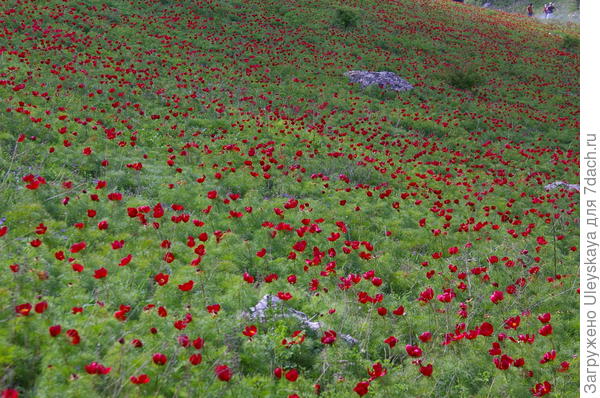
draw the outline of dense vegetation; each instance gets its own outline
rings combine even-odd
[[[578,396],[578,192],[563,185],[545,188],[556,180],[575,184],[579,178],[579,78],[578,31],[572,26],[547,23],[450,1],[215,0],[49,1],[4,0],[0,22],[0,304],[0,391],[25,397],[283,397],[287,396],[476,397]],[[342,73],[358,69],[395,72],[416,87],[403,93],[351,84]],[[268,293],[281,299],[262,319],[248,312]],[[283,316],[293,309],[320,323],[315,331],[298,317]]]

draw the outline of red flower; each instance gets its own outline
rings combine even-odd
[[[203,348],[205,342],[203,338],[199,337],[197,339],[193,340],[192,344],[194,348],[199,350],[199,349]]]
[[[501,370],[507,370],[514,361],[513,358],[509,357],[509,356],[505,354],[500,357],[494,357],[493,361],[496,367]]]
[[[66,336],[71,339],[71,344],[76,345],[80,343],[80,337],[76,329],[70,329],[66,331]]]
[[[182,291],[189,291],[193,288],[194,284],[194,281],[191,280],[187,282],[179,285],[178,284],[178,288]]]
[[[54,325],[49,327],[49,334],[52,336],[50,337],[55,337],[61,333],[61,325]]]
[[[556,352],[555,350],[551,350],[551,351],[545,353],[543,357],[539,362],[542,364],[552,361],[556,358]]]
[[[403,306],[399,306],[398,308],[393,311],[393,314],[399,316],[400,316],[404,315],[405,311],[405,310]]]
[[[552,390],[552,385],[547,381],[542,382],[544,383],[539,383],[534,386],[535,387],[531,389],[531,391],[535,397],[541,397],[545,395],[550,393]]]
[[[165,365],[167,361],[167,357],[164,354],[160,353],[154,353],[152,357],[153,362],[158,365]]]
[[[206,308],[208,312],[212,314],[217,315],[221,308],[222,307],[218,304],[214,304],[212,305],[208,305]]]
[[[368,373],[370,377],[369,381],[372,381],[387,374],[387,369],[382,367],[381,363],[378,362],[374,364],[373,363],[372,370],[368,370]]]
[[[283,372],[282,368],[278,367],[274,369],[273,374],[277,379],[280,379],[282,376],[282,372]]]
[[[28,316],[32,308],[32,305],[29,303],[23,303],[25,304],[20,304],[16,306],[15,307],[15,311],[18,315],[23,316]]]
[[[154,278],[155,282],[157,282],[159,286],[164,286],[167,282],[168,284],[169,278],[170,276],[167,274],[160,273],[156,274]]]
[[[298,242],[293,245],[293,249],[299,252],[303,252],[305,249],[307,245],[307,242],[303,240]]]
[[[414,345],[407,344],[405,348],[406,348],[406,352],[407,352],[409,356],[415,357],[419,357],[422,355],[422,351],[418,346]]]
[[[352,391],[355,391],[359,396],[363,396],[367,394],[370,383],[366,381],[362,381],[358,383],[357,384]]]
[[[329,331],[325,331],[323,337],[322,335],[321,342],[324,344],[332,344],[336,341],[337,335],[337,333],[336,332],[332,330],[327,330]]]
[[[540,245],[546,245],[548,243],[546,239],[544,238],[546,237],[540,236],[536,238],[537,243]]]
[[[389,345],[390,348],[392,348],[397,344],[398,340],[396,337],[392,336],[391,336],[384,340],[385,343]]]
[[[291,299],[292,297],[291,293],[287,292],[281,292],[281,291],[277,293],[278,298],[279,298],[282,300],[287,301]]]
[[[478,330],[479,334],[483,336],[489,336],[493,334],[494,330],[493,326],[489,323],[488,322],[484,322],[479,326]]]
[[[197,365],[201,363],[202,361],[202,355],[198,353],[194,354],[192,354],[189,358],[189,362],[193,365]]]
[[[297,370],[296,369],[292,369],[288,371],[287,371],[285,375],[285,377],[288,381],[293,382],[295,382],[297,379],[299,375]]]
[[[119,264],[119,266],[125,266],[130,263],[132,259],[132,255],[130,254],[126,255],[128,256],[122,258]]]
[[[101,268],[94,271],[94,278],[99,279],[105,278],[107,276],[108,272],[104,267]]]
[[[423,302],[423,303],[427,303],[432,300],[434,296],[434,292],[432,288],[429,287],[420,293],[419,298],[416,300]]]
[[[551,314],[549,313],[545,313],[538,316],[538,320],[542,323],[545,324],[549,322],[550,322],[551,318]]]
[[[519,327],[520,323],[520,316],[514,316],[516,317],[511,317],[506,320],[505,323],[505,329],[515,329],[515,330]]]
[[[568,371],[570,366],[569,362],[565,361],[564,360],[561,364],[561,366],[558,370],[558,372],[564,372]]]
[[[90,374],[107,375],[105,374],[111,373],[110,372],[112,368],[108,367],[108,368],[99,363],[95,362],[92,362],[87,365],[84,368],[87,373]]]
[[[251,275],[246,272],[243,274],[243,278],[245,282],[250,283],[250,284],[255,282],[255,278]]]
[[[73,253],[77,253],[82,250],[86,248],[86,243],[84,242],[80,242],[73,244],[70,249],[70,252]]]
[[[2,393],[1,398],[18,398],[19,396],[19,394],[17,390],[11,389],[5,389],[7,390],[3,390]]]
[[[424,375],[424,376],[429,377],[432,375],[433,369],[432,364],[429,364],[425,366],[420,366],[419,372]]]
[[[230,369],[227,365],[217,365],[215,368],[215,373],[219,380],[229,382],[232,376],[232,373]]]
[[[34,308],[34,311],[37,313],[41,314],[45,312],[48,307],[48,303],[46,301],[42,301],[42,302],[37,303]]]
[[[495,290],[497,291],[492,292],[494,293],[490,296],[490,300],[495,304],[496,304],[504,299],[504,295],[502,291]]]
[[[540,335],[545,336],[551,335],[553,333],[553,329],[551,324],[546,324],[541,328],[538,331]]]
[[[242,330],[242,334],[246,336],[251,340],[254,335],[256,335],[257,331],[257,327],[254,325],[250,325],[252,326],[246,326],[244,330],[243,332]]]
[[[150,379],[146,374],[142,374],[138,376],[132,376],[130,377],[130,381],[134,384],[145,384],[149,382],[150,380]]]
[[[143,342],[141,340],[137,339],[133,339],[131,342],[131,345],[135,348],[139,348],[143,347]]]
[[[423,333],[418,337],[423,343],[427,342],[431,340],[432,336],[431,332],[427,332],[429,331]]]

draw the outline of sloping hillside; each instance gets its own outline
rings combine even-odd
[[[0,211],[0,389],[27,397],[262,397],[297,396],[462,397],[576,396],[578,387],[578,191],[563,184],[579,181],[579,70],[578,33],[573,26],[545,23],[520,16],[442,0],[354,1],[95,1],[11,1],[5,1],[0,21]],[[392,71],[415,88],[404,93],[350,83],[344,73],[351,70]],[[276,298],[260,317],[250,310],[269,294]]]

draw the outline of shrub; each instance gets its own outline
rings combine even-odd
[[[444,79],[447,83],[456,88],[465,90],[469,90],[474,88],[482,84],[484,80],[482,76],[476,70],[472,68],[466,69],[457,69],[449,71],[445,74]]]
[[[355,28],[358,24],[359,20],[359,16],[353,9],[347,8],[340,8],[336,10],[333,20],[333,25],[341,28],[345,30]]]
[[[561,46],[563,49],[571,51],[575,51],[579,49],[579,38],[576,37],[571,35],[565,35],[563,38]]]

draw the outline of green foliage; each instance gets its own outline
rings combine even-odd
[[[561,47],[562,48],[569,51],[575,51],[579,50],[579,38],[572,35],[565,35],[562,40]]]
[[[332,21],[332,25],[345,30],[349,30],[357,27],[360,21],[360,17],[358,13],[355,9],[346,7],[342,8],[337,8],[333,15]]]
[[[456,68],[450,69],[443,75],[443,79],[450,85],[458,89],[465,90],[471,90],[478,87],[484,83],[484,78],[476,68],[471,67],[469,68]]]
[[[559,47],[556,38],[578,37],[572,27],[546,24],[442,1],[354,2],[352,7],[326,1],[89,1],[65,3],[57,0],[26,3],[9,1],[0,65],[0,227],[8,226],[0,240],[0,389],[17,388],[23,397],[250,397],[311,396],[317,382],[327,398],[357,397],[353,389],[379,361],[388,373],[370,383],[369,397],[529,397],[532,385],[549,379],[557,396],[572,396],[577,390],[578,280],[572,268],[578,252],[576,195],[572,192],[543,190],[546,182],[578,179],[578,53],[548,57],[548,49]],[[415,87],[406,93],[349,85],[343,73],[350,69],[393,71]],[[488,351],[500,332],[537,335],[535,345],[502,341],[503,354],[523,358],[536,377],[523,379],[521,369],[497,370]],[[486,321],[494,324],[494,336],[464,337],[443,346],[444,337],[464,322],[466,332]],[[288,291],[293,298],[253,319],[246,312],[265,295]],[[433,363],[434,373],[426,378],[406,352],[405,344],[420,344],[423,364]],[[536,315],[551,311],[554,335],[543,338]],[[48,302],[45,313],[16,314],[17,304]],[[315,332],[296,318],[282,316],[289,310],[299,311],[321,326]],[[275,367],[299,370],[296,383],[273,377]],[[216,364],[228,364],[234,373],[229,383],[220,381],[213,371]],[[504,319],[521,313],[522,326],[514,332],[503,329]],[[93,361],[112,368],[108,375],[88,374],[85,367]],[[519,285],[502,303],[492,304],[490,293]],[[559,352],[554,363],[542,365],[538,360],[552,348]],[[338,340],[330,345],[320,342],[325,330],[336,330]],[[305,340],[288,346],[281,342],[303,329]],[[184,336],[206,340],[202,349],[184,345]],[[149,384],[135,386],[129,377],[143,373],[150,376]],[[26,187],[29,175],[46,179],[36,190]],[[463,68],[444,74],[450,64],[481,65],[480,69]],[[431,302],[416,300],[428,286],[435,292]],[[457,294],[449,304],[437,299],[447,289]],[[82,335],[77,345],[65,333],[73,328]],[[165,366],[151,361],[156,352],[168,357]],[[251,339],[241,333],[251,324],[259,331]],[[570,372],[556,372],[561,361],[571,362]],[[198,352],[204,360],[194,367],[188,359]],[[427,330],[434,336],[424,344],[417,337]],[[393,348],[383,342],[392,335],[399,339]],[[158,284],[158,273],[169,275],[169,283]],[[58,336],[48,334],[52,325],[63,327]],[[71,249],[77,242],[87,242],[85,251]],[[122,305],[131,307],[124,319],[118,315]],[[222,306],[217,314],[206,311],[213,303]],[[341,335],[356,337],[358,344],[348,344]],[[503,259],[492,265],[488,259],[493,254]],[[194,280],[190,292],[178,287]],[[536,237],[545,236],[551,242],[540,245]],[[120,200],[108,199],[111,193],[123,194]],[[364,293],[378,300],[361,302]],[[403,305],[405,315],[391,313]]]

